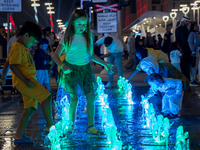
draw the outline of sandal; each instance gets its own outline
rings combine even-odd
[[[34,144],[35,142],[30,139],[30,138],[25,135],[19,140],[14,140],[14,143],[17,144],[23,144],[21,143],[26,144]]]
[[[91,135],[101,136],[106,135],[101,131],[98,130],[92,125],[88,127],[87,133]]]
[[[73,132],[75,127],[73,126],[75,125],[70,125],[72,126],[69,126],[67,133],[72,133]]]

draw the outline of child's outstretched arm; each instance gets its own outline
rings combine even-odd
[[[0,81],[0,86],[4,86],[7,75],[9,68],[10,68],[9,63],[10,62],[6,61],[3,68],[2,73],[2,75]]]
[[[105,67],[107,70],[109,74],[113,74],[114,72],[113,67],[116,67],[112,64],[104,61],[98,57],[93,53],[91,54],[90,55],[90,59],[95,62]]]
[[[134,71],[128,79],[129,80],[139,72],[140,71],[136,69],[135,71],[134,69]]]

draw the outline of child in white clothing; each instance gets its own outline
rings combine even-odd
[[[183,91],[182,86],[182,81],[178,79],[164,78],[160,75],[156,73],[154,73],[149,76],[148,82],[151,87],[148,92],[145,96],[147,98],[151,97],[158,91],[159,91],[164,94],[163,98],[162,99],[162,112],[164,116],[170,118],[168,119],[172,119],[178,117],[180,111],[182,106]]]
[[[171,42],[171,49],[170,56],[171,64],[174,66],[181,72],[180,63],[180,58],[182,55],[178,48],[177,42],[173,42],[172,44]]]

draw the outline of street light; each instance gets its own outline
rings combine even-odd
[[[177,17],[177,15],[176,11],[178,11],[178,9],[174,9],[170,10],[172,11],[170,14],[170,18],[171,16],[173,24],[172,31],[173,35],[176,35],[175,34],[175,30],[177,22],[175,18]],[[175,36],[173,36],[173,37],[174,37]]]
[[[53,14],[56,12],[51,10],[55,8],[50,6],[53,4],[51,3],[45,3],[45,6],[47,6],[47,11],[48,9],[47,13],[49,14],[50,18],[50,23],[52,32],[53,32],[53,28],[54,28],[53,24],[53,20],[52,15]]]
[[[165,28],[166,30],[167,23],[169,19],[169,16],[163,16],[162,18],[165,23]]]
[[[40,5],[39,3],[35,3],[40,0],[30,0],[34,3],[31,4],[32,7],[34,7],[35,15],[35,19],[37,24],[39,24],[39,22],[37,14],[37,7],[41,6]]]
[[[200,3],[200,1],[196,1],[193,3],[197,4],[196,7],[198,8],[197,11],[197,23],[199,27],[199,11],[200,7],[197,7],[198,3]]]
[[[193,10],[193,21],[195,21],[195,10],[199,9],[198,8],[196,3],[191,3],[190,5],[194,7],[190,8]]]
[[[182,11],[185,16],[187,16],[187,14],[188,14],[190,9],[186,4],[183,4],[179,6],[183,8],[179,9],[181,11]]]

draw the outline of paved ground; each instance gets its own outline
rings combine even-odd
[[[146,92],[149,88],[148,84],[143,82],[146,75],[142,73],[137,74],[131,81],[133,88],[133,97],[134,105],[129,105],[118,97],[116,86],[117,77],[117,73],[115,73],[114,78],[114,87],[105,91],[109,96],[109,105],[113,113],[113,115],[118,132],[121,134],[121,139],[123,143],[123,148],[127,150],[129,145],[133,147],[129,149],[144,150],[161,150],[166,148],[162,145],[157,145],[152,142],[152,137],[146,128],[143,128],[142,123],[141,114],[142,114],[140,102],[140,96]],[[40,150],[44,150],[48,149],[47,144],[46,133],[43,131],[46,123],[42,114],[41,106],[39,106],[38,110],[34,113],[24,132],[27,135],[37,143],[34,145],[22,144],[14,145],[12,137],[17,127],[20,115],[23,110],[23,105],[20,94],[11,94],[9,90],[4,92],[4,95],[0,95],[0,149],[5,150]],[[183,105],[183,108],[181,112],[181,116],[179,120],[173,120],[174,124],[172,126],[170,130],[169,145],[169,149],[172,150],[174,149],[176,130],[179,125],[183,125],[185,131],[189,131],[190,141],[190,150],[196,150],[200,149],[200,132],[199,128],[200,120],[200,87],[192,87],[193,93],[191,99]],[[83,149],[88,150],[109,149],[105,142],[105,138],[100,139],[98,138],[89,138],[86,133],[86,124],[87,120],[83,119],[77,118],[76,123],[75,130],[72,136],[68,138],[68,143],[62,145],[62,149],[67,150]],[[103,75],[99,74],[101,70],[101,66],[97,65],[96,66],[92,66],[96,75],[101,77],[103,81],[107,81],[107,75]],[[98,115],[100,114],[101,106],[96,106],[96,121],[95,123],[98,128],[100,128],[100,123]],[[51,87],[52,91],[56,92],[57,88],[56,84],[54,79],[51,79]],[[127,78],[133,72],[124,71],[124,76]],[[127,61],[123,61],[123,66],[125,62]],[[59,120],[55,120],[56,123]]]

